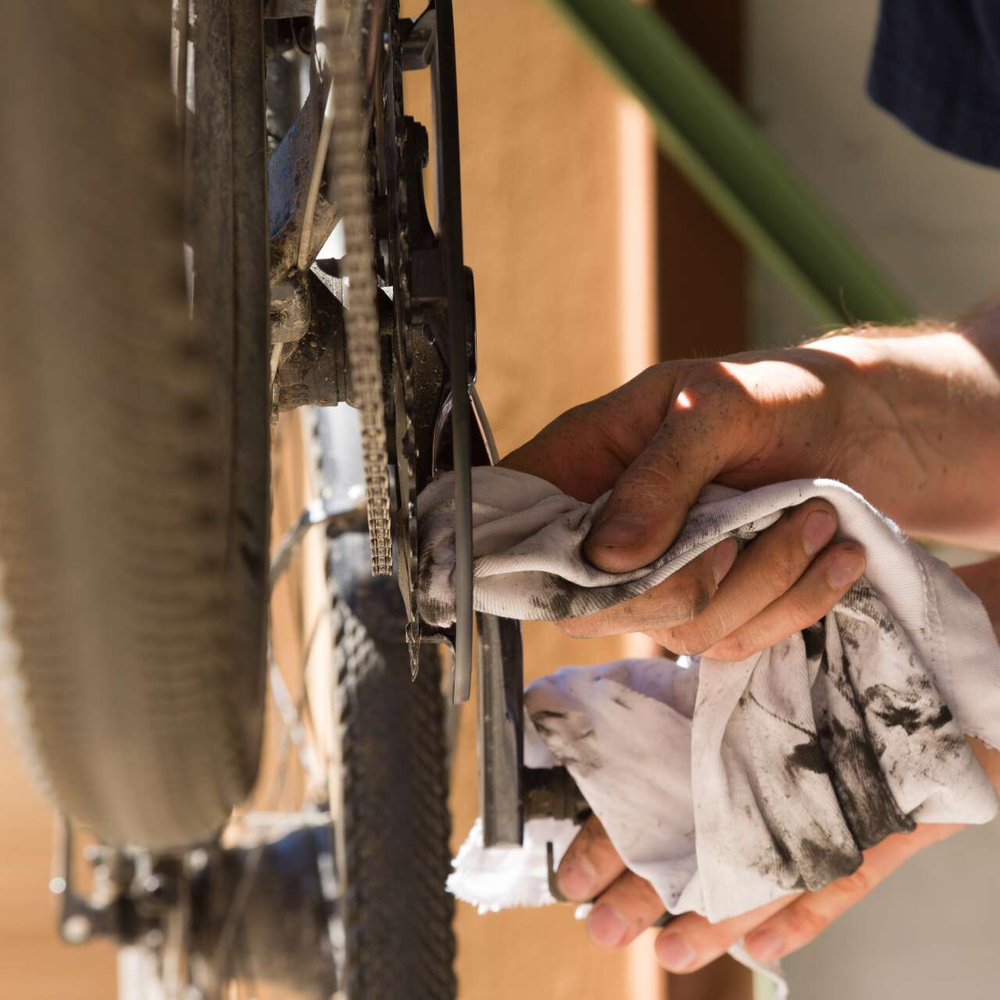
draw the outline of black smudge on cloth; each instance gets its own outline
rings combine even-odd
[[[577,777],[585,778],[599,770],[602,765],[601,756],[593,744],[595,732],[589,716],[585,712],[569,711],[565,712],[546,709],[537,709],[528,712],[530,720],[547,746],[563,765],[574,769]]]
[[[892,833],[913,831],[915,822],[899,810],[882,768],[874,742],[865,720],[862,700],[855,689],[850,673],[850,661],[842,649],[839,656],[831,656],[826,649],[820,667],[822,676],[832,681],[841,702],[827,700],[826,711],[817,718],[819,740],[830,763],[833,786],[847,823],[858,846],[862,850],[875,845]]]

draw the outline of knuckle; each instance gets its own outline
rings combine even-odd
[[[686,362],[683,379],[678,384],[698,389],[699,393],[711,393],[719,395],[731,394],[735,386],[732,380],[726,376],[717,361],[703,359]]]
[[[694,621],[705,611],[713,595],[713,591],[702,578],[694,576],[686,576],[680,583],[673,596],[672,605],[675,622],[693,625]]]
[[[678,653],[690,656],[700,654],[713,645],[718,636],[714,635],[712,629],[697,619],[670,632],[670,648]]]
[[[581,423],[588,424],[595,416],[600,414],[604,397],[576,404],[562,413],[550,426],[570,426]]]
[[[796,628],[805,627],[818,621],[825,614],[826,608],[819,594],[789,594],[784,601],[783,611],[790,628]]]
[[[701,361],[693,364],[689,369],[684,383],[695,400],[703,404],[700,408],[706,410],[710,409],[712,418],[718,425],[730,425],[733,418],[744,415],[750,404],[746,391],[736,380],[715,361]]]
[[[663,913],[664,905],[651,885],[645,880],[631,871],[626,871],[601,897],[601,902],[611,901],[619,911],[633,919],[636,925],[633,929],[636,933],[648,926]]]
[[[780,605],[776,605],[775,614],[780,610],[780,620],[793,630],[804,628],[823,618],[835,601],[831,598],[829,590],[826,586],[823,573],[814,572],[803,579],[801,585],[795,587],[780,598]]]
[[[804,903],[800,903],[789,907],[785,920],[787,930],[785,937],[794,947],[798,947],[811,941],[818,936],[826,929],[830,922],[829,918],[813,909]]]
[[[649,603],[649,595],[652,591],[648,593],[624,602],[609,609],[572,618],[556,620],[555,624],[567,635],[573,638],[591,638],[629,633],[640,630],[660,627],[660,618],[665,617],[658,603]]]
[[[853,873],[835,880],[829,886],[832,893],[840,897],[859,898],[867,894],[873,887],[873,880],[863,864]]]
[[[687,656],[693,656],[698,655],[705,650],[709,646],[701,644],[696,640],[688,636],[675,632],[671,632],[669,640],[666,644],[670,650],[677,654]]]
[[[619,489],[623,495],[627,495],[631,505],[643,505],[647,502],[656,501],[665,494],[672,494],[676,479],[676,474],[681,465],[680,459],[671,450],[661,449],[653,454],[644,454],[632,465],[619,481]]]
[[[728,662],[736,662],[745,659],[755,651],[755,647],[751,638],[744,630],[728,635],[712,648],[712,656],[716,659]]]
[[[687,626],[705,611],[714,593],[705,580],[696,575],[683,571],[640,597],[619,606],[621,631],[634,631],[638,629],[649,631],[669,631],[673,637],[674,630]]]
[[[567,619],[560,620],[556,623],[560,630],[572,638],[588,638],[595,635],[595,624],[586,616],[581,618]]]

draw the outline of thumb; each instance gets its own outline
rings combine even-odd
[[[585,554],[594,566],[608,572],[627,572],[648,564],[664,553],[675,538],[703,486],[732,464],[735,448],[729,421],[710,414],[672,407],[670,414],[641,453],[618,478],[606,505],[585,542]]]

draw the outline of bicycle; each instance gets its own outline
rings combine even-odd
[[[452,0],[432,0],[418,19],[400,18],[397,0],[173,0],[141,0],[113,13],[96,0],[81,0],[48,21],[45,59],[24,45],[38,13],[26,2],[9,10],[2,63],[27,100],[7,103],[3,210],[14,238],[5,241],[0,276],[10,346],[0,372],[0,662],[5,705],[29,767],[61,815],[60,931],[70,943],[108,934],[120,945],[120,997],[214,999],[225,996],[454,997],[452,904],[443,887],[448,867],[447,756],[453,705],[469,698],[473,650],[469,466],[497,458],[475,388],[474,289],[462,257]],[[479,616],[482,809],[486,842],[519,842],[522,828],[520,639],[516,624]],[[432,631],[420,620],[416,493],[444,470],[456,474],[458,622],[452,631]],[[429,132],[404,112],[403,72],[429,71],[434,93],[435,210],[424,203]],[[266,611],[273,588],[295,585],[298,643],[282,643]],[[94,830],[91,890],[81,891],[72,877],[78,827]],[[266,693],[284,728],[258,788]],[[271,500],[292,525],[273,551],[269,543]],[[339,222],[346,247],[338,259],[323,252]],[[289,482],[303,512],[278,503]],[[455,650],[448,670],[439,651]]]

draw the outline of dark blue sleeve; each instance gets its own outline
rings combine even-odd
[[[1000,168],[1000,0],[883,0],[868,82],[868,93],[874,101],[924,139],[942,149],[981,164]]]

